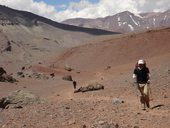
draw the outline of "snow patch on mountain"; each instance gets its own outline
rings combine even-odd
[[[167,17],[167,14],[164,18],[165,21]]]
[[[122,25],[121,22],[118,22],[118,26],[120,27]]]
[[[133,14],[137,17],[138,17],[142,19],[143,17],[142,16],[138,14]]]
[[[124,33],[134,31],[143,31],[148,29],[152,29],[158,27],[163,27],[161,26],[169,27],[170,25],[170,21],[169,23],[170,17],[169,13],[170,11],[169,9],[169,11],[163,12],[157,13],[153,12],[147,13],[134,14],[130,12],[127,11],[119,13],[115,15],[106,17],[105,18],[91,19],[85,19],[81,21],[72,20],[72,22],[70,23],[68,21],[68,24],[74,23],[73,24],[73,25],[86,24],[87,24],[88,27],[90,27],[94,28],[94,25],[96,28],[105,29],[106,29],[110,31],[118,31]]]
[[[156,19],[154,17],[153,19],[153,24],[155,27],[155,23]]]
[[[123,22],[123,25],[127,24],[127,22]]]
[[[128,24],[128,25],[133,32],[134,30],[134,29],[132,25]]]
[[[118,17],[118,21],[120,21],[120,17]]]
[[[132,15],[129,15],[132,20],[137,27],[138,25],[138,23],[133,19]]]

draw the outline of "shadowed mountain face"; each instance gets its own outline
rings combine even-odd
[[[7,7],[3,6],[0,5],[0,42],[1,40],[0,46],[0,50],[1,54],[0,61],[5,63],[6,62],[16,65],[20,63],[26,63],[24,64],[33,63],[39,63],[41,59],[41,63],[45,63],[50,55],[57,54],[66,49],[75,46],[84,44],[98,36],[105,35],[119,34],[115,32],[112,32],[104,30],[96,29],[91,29],[79,27],[58,23],[40,16],[33,14],[28,12],[15,10]]]
[[[68,25],[63,24],[55,22],[49,19],[33,14],[28,12],[15,10],[4,6],[0,6],[0,12],[1,24],[4,25],[6,24],[2,22],[6,22],[7,25],[12,24],[21,24],[27,26],[31,26],[38,25],[39,22],[42,22],[52,26],[60,29],[69,31],[82,32],[95,35],[101,35],[116,34],[120,34],[116,32],[105,31],[107,30],[93,29],[91,29],[79,27]]]
[[[169,27],[170,25],[170,10],[169,10],[162,13],[145,13],[137,15],[127,11],[123,12],[117,14],[112,16],[108,16],[104,18],[90,19],[86,19],[80,18],[70,19],[63,21],[63,23],[78,26],[92,28],[98,28],[110,31],[116,31],[124,33],[131,32],[142,31],[150,29],[158,28],[163,27]]]

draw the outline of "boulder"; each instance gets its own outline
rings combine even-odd
[[[8,82],[13,83],[18,81],[10,75],[8,75],[6,71],[1,67],[0,68],[0,82]]]
[[[64,69],[70,72],[74,69],[70,66],[66,65],[65,64]]]
[[[1,75],[6,74],[6,72],[1,66],[0,69],[0,76],[3,76]]]
[[[37,96],[28,91],[22,90],[17,90],[13,92],[8,95],[8,96],[1,99],[0,100],[0,108],[6,108],[10,107],[15,108],[21,108],[26,105],[35,104],[43,103],[44,101],[42,100]]]
[[[92,83],[87,86],[83,87],[81,87],[78,89],[74,91],[74,93],[83,92],[92,91],[99,90],[103,90],[104,88],[104,86],[103,85],[98,83],[99,82],[94,82],[96,83]]]

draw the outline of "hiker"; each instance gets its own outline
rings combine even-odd
[[[150,90],[149,84],[150,86],[150,74],[149,69],[150,68],[146,67],[146,62],[144,60],[140,59],[139,61],[138,59],[137,65],[134,70],[133,75],[133,77],[135,85],[137,85],[137,87],[141,95],[140,97],[140,101],[144,106],[144,110],[146,109],[146,105],[149,109],[150,108],[149,99],[149,90],[150,92],[149,88]]]
[[[74,89],[76,89],[76,87],[77,83],[74,79],[73,84]]]

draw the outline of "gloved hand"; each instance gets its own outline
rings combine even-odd
[[[149,81],[148,79],[147,84],[150,84],[150,80]]]

